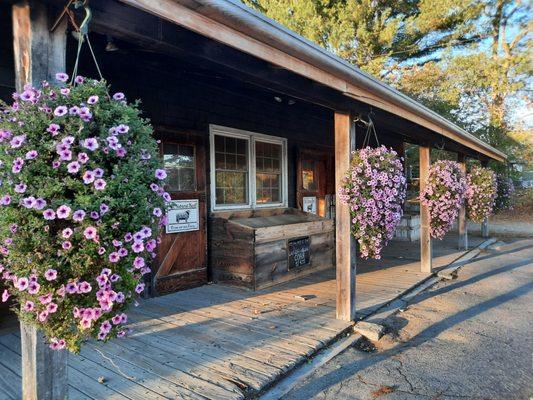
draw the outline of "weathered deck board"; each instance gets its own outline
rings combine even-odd
[[[147,400],[169,398],[239,400],[256,393],[335,338],[349,323],[335,320],[336,284],[334,271],[327,270],[255,292],[229,286],[209,285],[141,302],[141,306],[130,311],[130,320],[133,331],[128,339],[114,341],[104,345],[89,343],[79,356],[69,356],[69,394],[71,399],[94,399]],[[357,315],[361,317],[377,309],[428,276],[420,271],[418,243],[397,242],[385,249],[382,260],[358,261],[356,289]],[[0,335],[0,399],[20,399],[20,339],[16,332],[2,331]],[[453,261],[462,254],[456,250],[457,238],[453,236],[443,242],[436,242],[434,265],[436,269]],[[129,380],[98,352],[96,348],[118,365],[123,373],[135,379]],[[104,384],[97,383],[100,375],[106,379]],[[472,238],[472,246],[480,243]]]

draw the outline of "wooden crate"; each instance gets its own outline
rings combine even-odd
[[[210,219],[210,233],[209,248],[213,280],[216,282],[242,286],[255,290],[286,281],[313,272],[333,267],[334,255],[334,228],[333,221],[290,208],[288,209],[265,209],[250,211],[214,213]],[[289,268],[288,244],[291,240],[309,237],[309,263],[299,268]]]
[[[396,229],[393,240],[408,241],[412,242],[420,239],[420,216],[417,214],[404,214],[401,220],[399,225]]]

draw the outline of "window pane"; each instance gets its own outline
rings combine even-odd
[[[179,171],[180,191],[194,191],[195,189],[195,170],[192,168],[180,168]]]
[[[282,145],[256,141],[255,145],[256,153],[256,201],[258,204],[273,203],[280,203],[281,178],[281,163]]]
[[[248,204],[248,141],[245,139],[234,138],[215,135],[215,169],[216,205],[227,204]]]
[[[179,162],[179,166],[184,167],[194,167],[194,148],[193,146],[185,145],[180,145],[179,148],[179,158],[178,156]]]
[[[219,152],[215,153],[215,169],[225,169],[225,157],[224,153],[217,153]]]
[[[196,190],[196,182],[195,178],[196,174],[195,155],[195,148],[191,145],[180,145],[172,143],[163,143],[163,156],[164,166],[168,176],[165,182],[165,189],[171,192],[184,191],[192,191]]]

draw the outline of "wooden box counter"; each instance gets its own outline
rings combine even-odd
[[[333,268],[334,252],[334,229],[333,220],[326,219],[291,208],[283,209],[265,209],[249,211],[223,212],[214,213],[210,219],[210,252],[213,280],[217,282],[241,286],[255,290],[263,288],[323,269]]]

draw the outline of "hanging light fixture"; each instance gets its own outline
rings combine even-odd
[[[112,36],[108,35],[106,36],[107,40],[107,43],[105,49],[106,52],[111,52],[118,51],[119,49],[117,45],[116,45]]]

